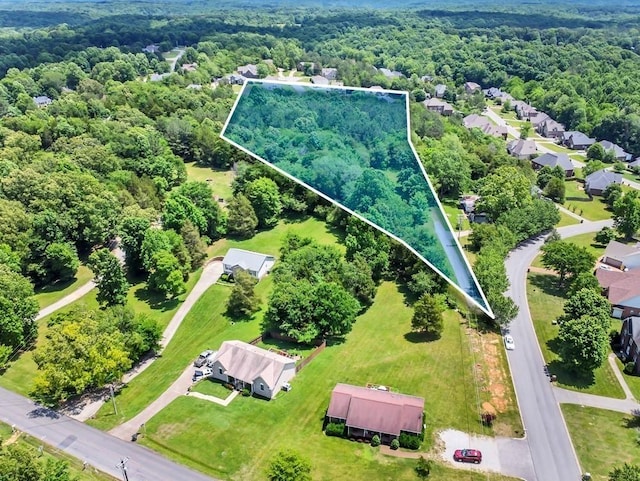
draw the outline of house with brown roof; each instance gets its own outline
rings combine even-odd
[[[629,270],[631,269],[640,268],[640,247],[637,245],[629,245],[613,240],[612,239],[607,246],[601,261],[603,263],[621,270]]]
[[[433,111],[445,116],[449,116],[453,114],[453,107],[448,103],[438,98],[433,97],[426,100],[423,103],[428,110]]]
[[[640,269],[636,268],[628,271],[615,270],[611,268],[606,269],[601,267],[596,270],[596,277],[603,290],[603,293],[612,305],[612,317],[617,318],[624,318],[635,315],[640,315]]]
[[[521,160],[528,160],[534,157],[537,153],[537,147],[535,142],[531,140],[521,139],[516,139],[507,143],[507,152],[511,155]]]
[[[468,94],[472,94],[476,92],[481,90],[481,86],[478,84],[474,82],[466,82],[464,85],[465,92]]]
[[[620,355],[625,363],[631,362],[635,363],[634,372],[637,375],[640,371],[640,317],[636,316],[632,316],[624,319],[621,327],[620,336],[620,340],[621,350]]]
[[[486,117],[475,114],[471,114],[463,119],[463,125],[469,129],[474,128],[478,128],[485,134],[506,139],[507,135],[507,130],[506,126],[497,126]]]
[[[255,79],[259,78],[258,70],[257,65],[253,64],[246,64],[248,65],[241,66],[237,68],[237,72],[242,76],[246,78]]]
[[[333,390],[326,416],[328,423],[345,423],[348,437],[369,438],[378,435],[383,443],[389,443],[400,436],[402,432],[418,435],[422,434],[424,426],[424,398],[395,393],[385,390],[355,386],[346,384],[337,384]]]
[[[537,109],[523,101],[517,100],[512,102],[512,106],[514,109],[518,118],[521,120],[526,120],[538,113]]]
[[[530,116],[529,119],[531,125],[536,131],[537,132],[541,124],[546,121],[550,119],[549,115],[543,112],[538,112]]]
[[[537,129],[538,133],[544,137],[556,139],[561,138],[565,130],[564,126],[560,123],[550,118],[549,118],[538,124]]]
[[[238,390],[249,388],[252,394],[272,400],[285,383],[292,379],[296,373],[296,365],[295,360],[237,340],[224,341],[220,348],[209,364],[212,370],[211,376],[223,382],[232,384]]]
[[[320,75],[324,77],[328,80],[336,80],[338,75],[338,73],[337,68],[322,68],[320,74]]]

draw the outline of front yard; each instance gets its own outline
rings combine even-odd
[[[565,420],[580,462],[583,472],[590,472],[594,481],[607,481],[609,472],[614,468],[626,463],[640,464],[640,452],[638,448],[638,439],[640,424],[639,419],[633,416],[617,412],[575,405],[561,404]]]
[[[608,362],[594,371],[593,376],[581,377],[565,369],[560,360],[558,353],[557,337],[559,328],[551,322],[562,313],[565,298],[563,290],[559,289],[557,285],[557,275],[533,274],[528,274],[527,285],[527,294],[531,315],[538,340],[545,360],[549,366],[551,373],[557,375],[559,387],[587,393],[623,399],[624,394]]]
[[[374,303],[366,313],[358,318],[351,333],[341,342],[331,344],[292,380],[293,391],[280,393],[273,401],[239,397],[226,407],[187,397],[179,398],[149,421],[143,443],[195,468],[226,479],[261,479],[269,459],[277,449],[285,447],[298,448],[310,457],[318,479],[370,479],[415,480],[414,461],[387,457],[368,445],[324,436],[321,430],[331,391],[338,381],[362,386],[373,383],[386,385],[399,392],[424,397],[427,428],[425,450],[430,448],[436,430],[448,427],[479,433],[489,433],[479,422],[479,405],[489,401],[503,413],[499,414],[495,429],[504,435],[519,436],[522,430],[500,337],[492,333],[480,335],[469,329],[455,311],[447,311],[444,334],[440,340],[427,342],[409,331],[412,309],[405,304],[405,297],[396,284],[386,282],[380,286]],[[432,479],[475,479],[472,474],[438,467]],[[232,331],[219,336],[228,339],[236,337]],[[476,479],[487,479],[485,474]]]
[[[601,197],[595,195],[592,200],[585,192],[583,188],[584,184],[575,180],[568,180],[565,182],[566,190],[566,200],[563,206],[588,220],[594,221],[603,220],[611,218],[612,213],[608,209]]]

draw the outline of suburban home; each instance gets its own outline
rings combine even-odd
[[[638,268],[640,268],[640,247],[637,245],[627,245],[614,240],[609,242],[606,248],[601,261],[603,263],[621,270],[628,270]]]
[[[43,108],[48,106],[52,103],[52,99],[47,96],[37,96],[32,98],[34,102],[38,108]]]
[[[478,84],[474,82],[466,82],[464,85],[465,93],[470,94],[472,94],[476,92],[481,90],[481,86]]]
[[[154,44],[150,44],[152,45],[148,45],[141,50],[144,52],[153,54],[155,53],[159,53],[160,51],[160,47]]]
[[[296,373],[296,364],[294,360],[238,340],[224,341],[220,348],[209,364],[212,371],[211,376],[223,382],[232,384],[238,390],[249,388],[252,394],[272,400],[285,383],[292,379]]]
[[[537,113],[530,115],[529,120],[531,124],[531,125],[536,132],[538,131],[540,125],[544,122],[550,119],[549,115],[543,112],[537,112]]]
[[[585,134],[581,132],[577,131],[571,131],[563,133],[563,143],[569,148],[575,150],[585,150],[589,147],[595,143],[595,139],[590,138]]]
[[[488,99],[501,100],[503,104],[506,100],[513,101],[513,97],[509,93],[501,91],[500,88],[492,87],[488,89],[483,89],[484,94]]]
[[[640,157],[639,157],[634,160],[628,163],[627,167],[630,169],[639,168],[640,168]]]
[[[435,97],[440,98],[444,97],[445,93],[447,89],[446,85],[442,84],[437,84],[435,87]]]
[[[606,152],[612,152],[616,161],[631,161],[632,155],[628,153],[618,145],[609,141],[605,140],[603,141],[597,142],[603,147]]]
[[[337,68],[322,68],[321,71],[321,76],[325,77],[328,80],[336,80],[338,75],[338,73]]]
[[[326,78],[322,76],[316,75],[315,75],[310,78],[311,83],[315,84],[316,85],[329,85],[330,81]]]
[[[433,79],[433,77],[429,75],[425,75],[420,78],[420,80],[423,82],[431,82]]]
[[[596,270],[596,277],[603,290],[603,294],[607,297],[612,306],[612,317],[620,319],[635,315],[640,315],[640,269],[636,268],[625,272],[617,270],[600,268]]]
[[[198,64],[196,63],[186,63],[181,66],[182,71],[187,72],[193,72],[197,70]]]
[[[538,113],[537,109],[523,101],[517,100],[511,103],[518,118],[522,120],[529,119],[530,116],[533,116]]]
[[[531,140],[521,139],[517,139],[511,141],[507,143],[507,152],[511,155],[521,160],[529,160],[537,154],[537,147],[535,142]]]
[[[246,79],[244,76],[237,74],[231,74],[224,77],[223,76],[223,80],[227,81],[229,84],[234,85],[243,85]]]
[[[251,64],[246,64],[248,65],[241,66],[237,68],[237,72],[241,75],[246,78],[255,79],[259,78],[257,65]]]
[[[159,73],[154,73],[150,75],[149,80],[152,82],[158,82],[163,80],[167,77],[171,75],[171,73],[167,72],[168,73],[157,74]]]
[[[273,266],[276,260],[273,256],[235,248],[230,248],[223,259],[223,269],[225,274],[231,275],[238,269],[242,269],[246,271],[253,277],[259,280],[267,274]]]
[[[346,384],[337,384],[333,390],[326,416],[328,423],[345,423],[348,437],[367,438],[379,435],[383,443],[389,443],[403,432],[421,436],[424,426],[424,398],[389,392],[385,389],[360,387]]]
[[[428,110],[432,111],[437,112],[442,115],[448,116],[452,115],[454,110],[452,106],[446,102],[441,100],[438,98],[431,98],[424,101],[423,103]]]
[[[624,363],[634,362],[634,373],[637,374],[640,372],[640,366],[638,362],[640,355],[640,317],[636,316],[632,316],[624,319],[622,323],[620,334],[621,356]]]
[[[309,71],[312,72],[315,70],[315,63],[313,62],[306,62],[302,61],[297,63],[296,69],[301,72]]]
[[[537,132],[544,137],[556,139],[561,138],[565,130],[564,126],[560,123],[550,118],[549,118],[538,124],[537,128]]]
[[[621,184],[622,182],[622,175],[614,172],[601,169],[589,175],[585,178],[585,185],[584,189],[587,194],[592,195],[602,195],[605,190],[609,185],[614,183]]]
[[[472,214],[475,210],[475,205],[477,201],[481,198],[477,195],[466,195],[461,198],[460,203],[460,207],[464,212],[466,214]]]
[[[507,130],[506,126],[498,126],[493,123],[486,117],[479,115],[475,114],[471,114],[463,119],[463,124],[467,129],[476,128],[482,130],[485,134],[506,139],[507,135]]]
[[[380,68],[377,70],[381,73],[386,77],[390,79],[399,78],[403,78],[406,76],[405,75],[398,71],[392,71],[386,68]]]
[[[573,177],[574,173],[574,167],[568,155],[563,153],[546,153],[531,160],[532,166],[535,170],[541,169],[543,167],[547,166],[553,168],[559,165],[565,172],[565,177]]]

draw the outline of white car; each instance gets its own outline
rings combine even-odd
[[[514,350],[515,348],[515,343],[513,337],[510,335],[508,334],[504,336],[504,340],[505,348],[508,350]]]

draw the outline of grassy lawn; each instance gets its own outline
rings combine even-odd
[[[640,452],[637,441],[639,422],[630,415],[606,410],[575,405],[563,404],[561,406],[567,426],[579,459],[583,472],[590,472],[594,481],[608,481],[608,473],[613,469],[620,466],[624,463],[640,464]]]
[[[35,299],[37,300],[38,304],[41,309],[50,305],[58,301],[78,288],[90,281],[93,277],[93,273],[89,268],[84,265],[80,265],[75,277],[71,280],[63,283],[57,283],[45,286],[39,289],[36,289]]]
[[[66,460],[69,465],[69,471],[71,478],[80,481],[114,481],[115,478],[89,467],[83,471],[82,466],[82,461],[63,452],[47,444],[42,443],[39,439],[34,438],[25,433],[21,433],[15,442],[19,445],[28,448],[33,457],[40,457],[43,464],[47,459]],[[12,435],[12,430],[10,426],[0,422],[0,440],[7,441]],[[39,453],[39,447],[43,445],[43,452],[41,456]]]
[[[624,378],[624,379],[627,384],[633,395],[636,399],[640,399],[640,376],[626,374],[624,371],[624,365],[617,356],[616,358],[616,362]]]
[[[406,305],[404,296],[394,283],[382,283],[373,306],[359,318],[343,343],[332,344],[294,378],[292,392],[282,392],[272,401],[240,397],[226,407],[184,396],[176,400],[147,423],[147,435],[141,442],[195,468],[226,479],[261,479],[269,459],[276,450],[283,447],[303,447],[318,472],[317,479],[378,479],[401,480],[415,479],[412,461],[384,457],[369,446],[324,436],[321,430],[323,417],[333,388],[338,381],[360,385],[371,382],[390,386],[393,390],[425,397],[427,431],[425,449],[430,448],[436,429],[450,427],[478,433],[488,432],[478,421],[478,404],[491,400],[490,391],[481,386],[474,387],[474,366],[482,361],[470,344],[467,328],[456,313],[449,311],[446,315],[444,332],[441,339],[427,342],[410,332],[411,308]],[[512,420],[516,408],[510,381],[506,370],[510,400],[506,412],[497,419]],[[474,479],[462,472],[460,477],[447,470],[434,479]],[[227,339],[238,338],[233,326],[228,326],[221,336]],[[490,333],[485,336],[501,350],[499,336]],[[521,429],[519,422],[512,425],[510,433],[516,436]],[[502,366],[501,358],[496,358],[496,366]]]
[[[594,233],[587,233],[567,238],[566,240],[579,246],[584,247],[589,251],[597,258],[602,256],[606,247],[596,243],[594,238],[596,234]],[[536,267],[545,268],[542,264],[542,254],[539,254],[534,260],[531,265]],[[621,242],[623,242],[623,239],[617,239]]]
[[[187,176],[188,180],[192,180],[206,182],[212,188],[215,198],[221,198],[227,201],[232,197],[232,193],[231,184],[233,180],[234,174],[231,170],[226,171],[213,169],[205,166],[201,166],[194,162],[185,164],[187,171]]]
[[[205,379],[197,383],[192,387],[192,391],[193,391],[212,396],[222,399],[226,399],[232,392],[232,391],[223,386],[221,382],[212,378],[208,379]]]
[[[573,225],[579,223],[579,221],[573,217],[569,216],[569,215],[562,211],[559,211],[560,216],[560,220],[556,226],[557,227],[561,227],[569,225]]]
[[[462,210],[459,208],[457,203],[453,201],[442,201],[443,208],[454,230],[457,230],[458,220],[459,216],[461,216],[462,221],[460,230],[464,231],[470,229],[470,224],[468,219]]]
[[[550,322],[563,313],[562,308],[565,300],[564,290],[557,288],[557,276],[540,274],[529,274],[527,284],[527,296],[536,334],[545,360],[549,366],[551,373],[556,374],[558,378],[558,385],[567,389],[615,398],[624,398],[624,394],[608,362],[594,371],[593,375],[581,377],[567,370],[560,361],[557,342],[558,326]]]
[[[561,153],[569,154],[575,151],[572,151],[563,146],[557,144],[553,142],[552,141],[548,142],[541,141],[540,144],[541,146],[546,148],[554,152]]]
[[[309,217],[298,220],[282,220],[275,228],[258,232],[254,237],[244,240],[240,240],[225,238],[219,240],[214,243],[208,248],[207,253],[209,257],[224,256],[229,248],[239,248],[261,252],[272,255],[279,256],[279,250],[283,240],[288,232],[294,233],[304,237],[310,237],[322,244],[333,244],[340,249],[344,251],[345,247],[341,244],[336,244],[336,238],[337,232],[325,223],[312,217]]]
[[[0,386],[24,395],[29,395],[33,387],[33,380],[37,371],[37,367],[33,359],[33,354],[44,340],[48,329],[47,323],[51,315],[38,321],[38,336],[35,346],[31,349],[24,351],[13,361],[8,369],[0,375]],[[158,321],[164,329],[187,294],[181,296],[174,300],[167,300],[161,299],[156,295],[147,291],[145,282],[132,283],[127,299],[127,305],[133,308],[136,313],[149,315]],[[58,312],[65,312],[76,306],[84,306],[89,309],[97,309],[99,306],[96,300],[97,291],[94,289],[80,299]],[[190,276],[187,286],[187,293],[191,291],[201,273],[201,269]]]
[[[621,173],[624,179],[626,179],[630,181],[639,182],[640,182],[640,176],[629,171],[625,171]]]
[[[566,199],[564,207],[589,220],[595,221],[607,219],[611,218],[611,214],[606,205],[600,197],[596,196],[592,199],[583,191],[583,184],[574,180],[569,180],[565,182],[566,190]]]
[[[496,106],[498,105],[494,106],[489,107],[497,114],[501,117],[506,120],[517,120],[516,114],[515,111],[503,112],[502,110],[502,106]]]

